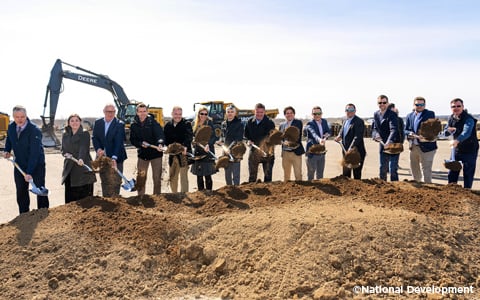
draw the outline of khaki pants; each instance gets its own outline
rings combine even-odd
[[[291,170],[293,166],[295,180],[300,181],[302,180],[302,157],[301,155],[297,155],[292,151],[282,151],[282,165],[284,172],[284,180],[285,182],[289,180],[290,180]]]
[[[162,158],[161,157],[150,160],[144,160],[139,158],[137,162],[137,172],[144,175],[145,180],[142,180],[141,186],[137,186],[138,191],[138,195],[145,195],[145,185],[148,172],[148,167],[150,163],[152,168],[153,187],[154,185],[153,194],[157,195],[161,193]]]
[[[184,167],[180,167],[180,166],[176,161],[170,166],[169,170],[170,186],[172,193],[177,193],[178,189],[178,180],[180,174],[181,193],[187,193],[189,188],[188,183],[188,165]]]
[[[412,144],[410,151],[410,166],[413,177],[415,181],[420,182],[422,181],[422,170],[423,172],[423,179],[425,183],[432,183],[432,167],[434,156],[437,150],[433,150],[428,152],[422,152],[419,145]]]

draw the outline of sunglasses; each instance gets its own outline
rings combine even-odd
[[[425,105],[425,103],[416,103],[415,106],[420,107],[426,106]]]
[[[451,108],[460,108],[463,106],[459,105],[452,105]]]
[[[345,112],[355,112],[355,108],[347,108],[346,107]]]
[[[381,104],[387,104],[387,102],[378,102],[379,106]]]
[[[317,115],[322,115],[322,113],[320,112],[316,112],[318,113],[311,113],[314,115],[319,116]]]
[[[199,115],[206,116],[209,114],[207,113],[199,113]]]

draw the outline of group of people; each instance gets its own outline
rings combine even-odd
[[[218,171],[215,166],[215,144],[222,145],[225,156],[234,144],[245,143],[251,147],[248,156],[248,182],[257,182],[258,168],[262,164],[265,182],[271,182],[275,156],[273,151],[267,154],[261,147],[275,128],[275,123],[265,113],[265,106],[259,102],[254,109],[254,115],[244,125],[237,116],[236,107],[231,105],[226,108],[226,118],[221,125],[221,135],[215,134],[215,127],[208,114],[208,107],[198,106],[193,124],[184,118],[182,108],[176,105],[172,110],[171,119],[163,128],[148,111],[148,107],[141,103],[137,106],[137,114],[130,127],[130,143],[137,148],[137,172],[146,177],[150,164],[152,169],[153,194],[161,194],[162,162],[164,153],[169,145],[179,145],[179,151],[168,153],[169,181],[171,192],[189,192],[188,169],[197,177],[197,189],[209,192],[213,186],[212,176]],[[92,136],[82,126],[82,120],[78,114],[69,115],[62,139],[62,153],[65,157],[61,183],[65,185],[65,203],[93,195],[93,185],[96,181],[95,173],[86,171],[85,166],[91,168],[90,140],[93,146],[97,160],[108,161],[108,166],[99,170],[103,197],[119,195],[122,178],[116,174],[122,171],[127,155],[124,144],[125,138],[125,124],[115,117],[116,106],[108,103],[103,109],[104,117],[95,121]],[[419,132],[422,123],[435,118],[435,112],[426,109],[426,100],[422,97],[416,97],[413,102],[413,111],[407,115],[405,125],[386,95],[380,95],[377,100],[379,110],[375,112],[372,127],[372,138],[379,143],[379,177],[385,181],[389,172],[391,181],[397,181],[399,154],[385,151],[392,143],[403,143],[405,137],[409,140],[410,166],[414,181],[432,183],[432,165],[437,147],[436,140],[425,141]],[[9,125],[4,154],[4,158],[10,158],[13,150],[16,162],[25,171],[25,175],[15,168],[14,175],[17,192],[17,201],[20,213],[28,212],[30,204],[29,183],[32,179],[37,186],[45,186],[46,171],[41,130],[28,119],[26,109],[16,105],[13,109],[13,122]],[[296,180],[302,180],[302,156],[306,154],[307,180],[323,178],[325,166],[325,152],[310,151],[314,146],[323,145],[332,132],[319,105],[312,108],[312,119],[305,124],[295,117],[295,109],[289,105],[283,111],[286,120],[279,125],[279,132],[285,132],[293,125],[300,133],[294,144],[281,142],[281,155],[285,182],[291,179],[292,168]],[[476,119],[465,110],[462,99],[456,98],[450,102],[452,113],[449,118],[444,134],[450,136],[454,157],[463,163],[464,188],[472,188],[479,146],[476,131]],[[343,156],[350,149],[355,149],[360,154],[360,162],[354,167],[344,165],[342,172],[344,176],[361,179],[366,152],[364,143],[365,127],[364,121],[356,115],[356,107],[352,102],[345,105],[345,117],[337,136],[332,138],[343,145]],[[240,158],[230,159],[224,173],[226,185],[240,185]],[[211,134],[207,140],[196,139],[197,132],[206,126],[211,127]],[[38,195],[38,208],[49,208],[48,196]],[[460,171],[449,170],[448,183],[457,183]],[[136,185],[139,196],[145,194],[145,180]],[[306,140],[306,148],[302,145],[303,136]]]

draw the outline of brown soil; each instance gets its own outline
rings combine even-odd
[[[49,210],[31,211],[0,227],[1,276],[0,294],[2,299],[187,299],[210,297],[238,299],[338,299],[355,297],[351,289],[356,285],[413,286],[474,286],[476,294],[466,297],[479,297],[480,281],[480,196],[459,186],[423,185],[411,182],[387,183],[377,179],[357,181],[340,177],[311,182],[261,183],[222,188],[210,194],[195,193],[108,199],[93,197]],[[387,295],[383,298],[422,298],[417,295]],[[370,299],[377,299],[380,295],[370,295]],[[446,295],[452,300],[457,295]],[[361,299],[369,295],[356,295]]]

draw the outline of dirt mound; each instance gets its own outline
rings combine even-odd
[[[32,211],[0,226],[1,276],[0,295],[8,299],[173,299],[188,299],[208,297],[242,299],[330,299],[353,298],[353,286],[474,286],[477,298],[480,285],[480,195],[457,186],[425,185],[412,182],[387,183],[378,179],[357,181],[339,177],[312,182],[261,183],[227,186],[211,193],[164,194],[157,196],[130,197],[126,199],[93,197],[49,210]],[[406,294],[379,296],[392,298],[413,297]]]

